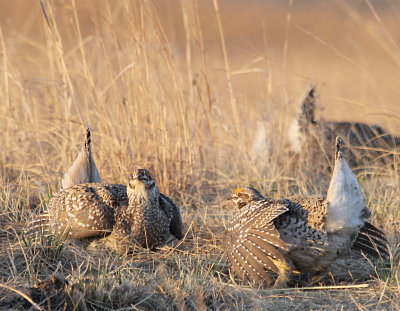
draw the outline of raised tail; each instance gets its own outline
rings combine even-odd
[[[316,91],[313,85],[307,92],[306,96],[301,103],[299,107],[297,115],[291,122],[288,129],[288,138],[290,145],[291,150],[296,153],[300,153],[302,149],[302,145],[305,140],[310,133],[310,127],[316,125],[315,115]]]
[[[89,125],[86,125],[86,136],[85,145],[87,152],[90,165],[90,175],[89,182],[92,183],[101,183],[102,181],[98,170],[93,157],[91,147],[91,134]]]
[[[306,126],[306,124],[316,124],[315,115],[316,95],[316,91],[315,86],[312,86],[309,90],[301,105],[299,116],[299,121],[300,125]]]
[[[84,144],[80,152],[76,158],[72,165],[64,175],[62,182],[62,188],[65,189],[72,186],[77,184],[88,183],[97,183],[102,182],[97,168],[92,155],[91,146],[91,132],[89,127],[87,124],[86,129],[86,135]]]
[[[328,211],[325,223],[325,227],[328,232],[332,232],[344,228],[359,228],[363,223],[361,215],[365,209],[364,196],[361,186],[349,166],[345,158],[343,151],[343,142],[341,138],[337,136],[336,141],[335,164],[327,194]]]
[[[389,251],[388,242],[385,233],[375,226],[368,222],[365,222],[365,225],[361,228],[359,233],[357,236],[352,248],[358,250],[375,257],[385,259],[385,260],[389,259]]]

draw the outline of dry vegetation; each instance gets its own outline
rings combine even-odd
[[[310,185],[293,166],[285,141],[288,120],[296,113],[295,108],[310,83],[318,83],[325,118],[379,122],[391,132],[399,131],[400,110],[398,105],[400,76],[399,26],[400,8],[395,2],[353,1],[351,6],[341,1],[290,1],[284,4],[280,1],[164,1],[41,1],[27,1],[5,3],[0,13],[0,214],[0,309],[163,310],[187,309],[306,310],[312,309],[345,310],[354,309],[399,310],[400,273],[396,256],[400,243],[400,187],[398,173],[390,168],[380,168],[379,174],[360,175],[369,205],[374,213],[374,223],[383,226],[389,237],[393,255],[390,265],[385,267],[362,258],[347,258],[334,267],[331,277],[322,281],[322,289],[295,289],[267,291],[238,284],[229,274],[223,251],[223,227],[231,213],[223,200],[236,185],[254,185],[273,198],[299,192],[325,193],[327,180],[317,180]],[[166,247],[155,253],[142,250],[130,256],[119,256],[107,252],[89,253],[80,242],[66,244],[52,240],[35,243],[24,238],[21,225],[44,207],[52,192],[57,191],[63,173],[79,150],[86,122],[92,126],[95,160],[104,180],[124,184],[130,169],[139,166],[149,168],[155,175],[162,191],[172,196],[180,205],[188,234],[178,248]],[[28,294],[31,300],[22,297]]]

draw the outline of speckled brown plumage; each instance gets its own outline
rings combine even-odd
[[[122,185],[109,184],[105,183],[92,183],[78,185],[62,190],[57,194],[53,196],[49,202],[47,212],[38,216],[30,225],[28,232],[43,231],[47,234],[57,235],[61,235],[65,238],[79,238],[97,236],[111,231],[113,227],[115,210],[120,207],[126,204],[127,200],[126,187]]]
[[[163,243],[170,233],[180,240],[183,236],[183,226],[179,209],[169,198],[161,194],[147,170],[139,169],[133,175],[128,186],[116,184],[96,183],[77,185],[61,191],[50,200],[47,213],[39,216],[31,225],[28,231],[42,230],[50,234],[63,235],[70,238],[78,238],[96,236],[114,231],[113,236],[118,235],[129,236],[131,240],[143,246],[155,246]],[[149,176],[146,180],[155,186],[149,188],[139,189],[137,193],[131,186],[136,184],[144,185],[141,175]]]
[[[231,245],[228,256],[233,269],[242,279],[253,280],[263,283],[267,287],[283,287],[289,279],[290,272],[294,269],[305,268],[304,265],[300,267],[296,264],[305,260],[310,267],[315,264],[318,252],[323,252],[321,245],[327,242],[323,234],[307,223],[308,213],[300,204],[289,200],[272,200],[262,197],[255,188],[238,188],[231,198],[235,203],[244,204],[237,214],[228,230],[231,240]],[[252,195],[257,192],[257,196]]]
[[[173,202],[165,196],[161,196],[158,187],[148,171],[143,169],[139,169],[134,172],[130,180],[127,188],[128,200],[128,204],[116,210],[115,223],[112,234],[104,239],[113,240],[117,240],[120,238],[127,239],[143,247],[153,249],[164,244],[171,233],[180,240],[183,236],[182,231],[182,223],[179,210]]]
[[[387,242],[382,232],[367,222],[370,212],[363,202],[363,197],[361,189],[343,157],[340,147],[340,143],[337,143],[336,163],[327,198],[315,196],[306,197],[302,196],[293,196],[285,200],[271,200],[264,197],[254,188],[238,188],[230,198],[240,209],[229,228],[231,244],[228,256],[234,270],[240,277],[262,282],[268,286],[282,286],[287,282],[289,273],[294,269],[302,271],[324,271],[340,256],[349,250],[354,245],[362,244],[367,250],[365,236],[366,230],[373,237],[373,241],[379,246],[374,248],[369,242],[369,248],[382,249],[382,255],[387,249]],[[271,272],[279,275],[274,285],[271,280]]]
[[[323,230],[324,224],[324,220],[327,213],[327,206],[325,203],[325,198],[320,196],[312,195],[310,196],[294,195],[287,198],[291,201],[301,206],[303,210],[307,211],[308,216],[307,217],[307,221],[309,225],[318,230]]]

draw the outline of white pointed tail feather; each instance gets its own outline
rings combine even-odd
[[[65,189],[74,185],[89,182],[90,174],[90,165],[89,160],[87,157],[86,152],[83,147],[72,165],[64,175],[64,177],[62,180],[62,188]]]
[[[97,168],[94,160],[91,154],[90,157],[90,182],[93,183],[101,183],[102,181]]]
[[[332,176],[327,195],[328,211],[326,222],[326,231],[335,231],[344,228],[355,228],[360,226],[364,223],[361,219],[361,213],[364,207],[364,196],[361,187],[341,152],[339,152],[335,162],[335,167]]]
[[[91,153],[91,148],[90,131],[89,127],[86,128],[87,134],[85,142],[80,152],[72,165],[64,175],[62,182],[62,188],[65,189],[74,185],[86,183],[100,183],[101,179],[97,168]]]

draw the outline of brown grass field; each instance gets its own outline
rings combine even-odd
[[[308,179],[293,167],[287,144],[287,127],[308,87],[316,84],[320,97],[319,118],[377,123],[392,133],[400,133],[400,5],[395,1],[288,0],[131,0],[56,0],[33,1],[29,0],[9,1],[3,0],[0,14],[0,310],[343,310],[400,310],[400,272],[397,255],[400,249],[400,177],[396,169],[381,166],[378,173],[358,174],[375,224],[384,228],[390,241],[392,257],[389,266],[360,256],[345,258],[334,266],[329,277],[314,285],[277,290],[266,290],[239,283],[230,273],[224,253],[224,226],[233,212],[224,200],[236,186],[253,185],[275,199],[295,193],[325,195],[330,172],[322,180]],[[152,171],[162,191],[172,197],[180,205],[187,235],[178,247],[165,246],[157,252],[141,250],[132,255],[120,256],[106,251],[90,252],[79,242],[41,241],[35,244],[24,236],[23,227],[30,217],[44,208],[52,194],[59,189],[62,175],[71,164],[83,143],[84,123],[92,126],[94,159],[105,182],[126,183],[129,172],[136,167],[146,167]],[[50,296],[41,297],[40,282],[56,275]]]

